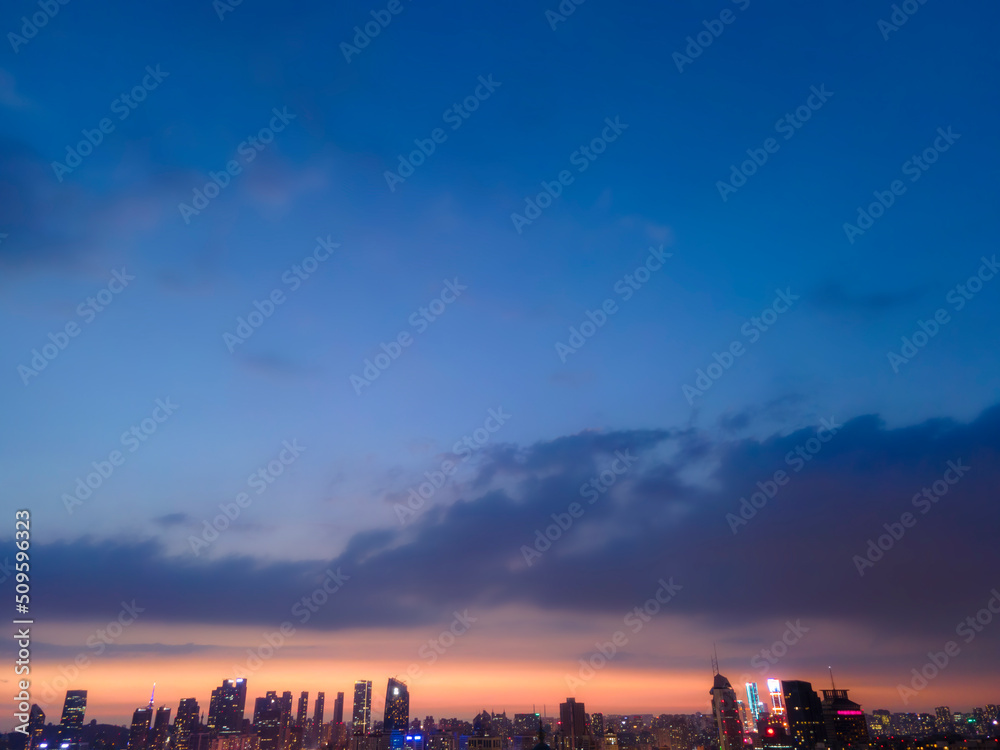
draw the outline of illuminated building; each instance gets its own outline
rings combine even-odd
[[[264,697],[256,698],[253,717],[253,726],[258,736],[260,750],[279,750],[282,734],[282,704],[275,691],[268,691]]]
[[[207,725],[209,730],[213,734],[237,734],[242,732],[246,700],[247,683],[245,679],[239,678],[235,680],[224,680],[220,687],[212,691],[211,695]]]
[[[745,743],[743,728],[738,712],[738,705],[736,695],[728,679],[717,672],[714,676],[713,687],[710,691],[715,719],[718,732],[720,750],[741,750]]]
[[[535,737],[538,733],[540,718],[540,714],[536,713],[516,713],[514,716],[513,730],[515,735],[521,737]]]
[[[133,715],[130,728],[127,750],[147,750],[153,714],[152,706],[146,706],[136,709]]]
[[[173,747],[177,750],[194,750],[192,746],[191,737],[198,727],[200,710],[198,701],[194,698],[181,699],[174,723],[174,738]]]
[[[876,737],[883,738],[888,738],[891,734],[891,714],[888,710],[882,709],[873,710],[871,724],[872,730]]]
[[[83,726],[87,700],[87,690],[67,690],[62,715],[59,727],[59,738],[76,739]]]
[[[591,732],[594,736],[603,736],[604,732],[604,717],[603,713],[593,713],[591,716],[590,726]]]
[[[788,721],[786,715],[786,706],[782,691],[782,684],[779,680],[771,678],[767,680],[767,684],[772,706],[772,713],[781,718],[785,723],[787,729],[788,727]]]
[[[371,730],[371,704],[372,684],[371,680],[358,680],[355,682],[353,707],[352,728],[355,736],[368,734]]]
[[[936,730],[942,733],[947,733],[954,730],[953,716],[950,707],[945,706],[935,707],[935,726]]]
[[[787,714],[782,719],[788,730],[795,747],[801,750],[812,750],[818,742],[826,742],[826,729],[822,703],[809,682],[794,680],[780,682],[783,698],[783,706],[787,708]]]
[[[754,681],[745,684],[748,708],[755,723],[760,719],[762,710],[764,706],[760,699],[757,685]]]
[[[161,706],[155,713],[155,719],[152,726],[148,746],[150,750],[164,750],[167,741],[169,728],[171,709],[165,706]]]
[[[325,692],[318,692],[315,700],[313,717],[310,723],[306,737],[305,746],[311,750],[317,747],[319,742],[325,709]]]
[[[390,677],[387,684],[383,727],[383,731],[387,733],[396,732],[406,733],[409,725],[409,698],[407,686],[402,682]]]
[[[785,723],[781,717],[765,712],[757,722],[757,733],[760,746],[769,750],[794,750],[795,745],[786,728]]]
[[[830,750],[842,750],[846,748],[868,747],[869,743],[867,724],[861,706],[848,698],[848,689],[823,689],[822,708],[826,730],[827,746]]]
[[[30,711],[28,726],[29,750],[34,750],[37,748],[45,726],[45,712],[36,704],[32,704]]]

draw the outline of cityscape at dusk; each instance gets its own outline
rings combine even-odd
[[[1000,5],[982,0],[851,0],[822,4],[772,0],[511,0],[501,3],[413,0],[146,0],[10,0],[0,17],[0,467],[0,592],[11,626],[2,642],[0,750],[949,750],[997,750],[1000,694],[1000,138]]]

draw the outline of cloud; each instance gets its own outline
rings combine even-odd
[[[331,630],[355,627],[406,627],[433,621],[444,608],[512,606],[595,615],[619,613],[648,598],[649,581],[672,576],[685,587],[673,611],[721,628],[781,617],[841,618],[889,636],[900,632],[947,636],[960,618],[981,607],[1000,567],[1000,551],[994,538],[1000,515],[994,496],[1000,475],[1000,408],[993,407],[968,424],[941,419],[889,430],[875,415],[857,417],[838,427],[832,439],[816,426],[764,439],[709,439],[693,430],[590,431],[524,447],[502,445],[486,450],[476,478],[453,505],[424,508],[411,525],[356,533],[339,555],[325,561],[261,562],[248,555],[207,561],[166,555],[158,542],[112,542],[87,539],[40,546],[37,556],[42,616],[51,621],[102,617],[139,592],[157,591],[146,618],[152,621],[270,624],[289,618],[294,603],[317,588],[329,568],[350,576],[331,604],[313,615],[309,625]],[[852,559],[907,511],[918,519],[862,578]],[[911,498],[941,478],[950,460],[971,467],[963,478],[923,515]],[[791,477],[734,535],[726,515],[739,513],[740,499],[774,482],[778,470]],[[531,566],[527,565],[521,550],[565,516],[573,502],[585,511]],[[615,480],[592,504],[581,495],[581,485],[602,474]],[[623,475],[607,471],[618,453],[636,457]]]

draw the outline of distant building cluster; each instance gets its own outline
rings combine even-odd
[[[808,681],[771,679],[745,685],[743,699],[714,664],[710,714],[616,714],[588,713],[584,704],[571,697],[559,705],[558,716],[548,716],[546,711],[512,714],[483,711],[470,722],[456,718],[411,718],[409,686],[393,677],[387,681],[382,722],[372,717],[373,681],[356,680],[350,717],[344,722],[345,692],[337,692],[329,718],[323,691],[316,694],[310,715],[310,694],[270,691],[255,700],[251,717],[247,716],[247,680],[228,679],[211,692],[206,716],[196,698],[182,698],[172,722],[170,706],[155,707],[155,687],[148,703],[135,709],[129,727],[84,722],[88,691],[68,690],[59,725],[48,724],[40,706],[32,705],[25,750],[1000,750],[1000,708],[991,704],[964,714],[941,706],[933,713],[891,713],[881,708],[866,716],[859,704],[834,685],[817,693]],[[0,750],[23,750],[5,741]]]

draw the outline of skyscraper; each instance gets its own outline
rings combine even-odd
[[[739,716],[736,694],[727,678],[717,672],[714,677],[713,687],[710,691],[715,718],[719,736],[720,750],[742,750],[744,743],[744,735],[742,722]]]
[[[355,736],[368,734],[371,730],[371,704],[372,684],[371,680],[357,680],[355,683],[353,709],[352,726]]]
[[[153,710],[151,706],[143,706],[134,711],[131,723],[129,736],[127,750],[147,750],[148,746],[153,715]]]
[[[282,705],[275,691],[266,692],[265,697],[257,698],[255,702],[253,725],[259,739],[259,750],[279,750],[282,732]]]
[[[787,728],[788,727],[786,704],[783,698],[782,684],[778,679],[768,678],[767,683],[772,705],[772,713],[781,718]]]
[[[149,745],[148,743],[149,750],[164,750],[167,740],[170,720],[171,708],[162,706],[156,710],[155,717],[150,734]]]
[[[949,733],[954,731],[954,724],[952,710],[947,706],[935,707],[935,727],[938,732],[945,733]]]
[[[560,730],[566,740],[566,747],[575,750],[582,749],[585,745],[589,748],[589,734],[586,727],[585,708],[584,703],[577,703],[575,699],[569,696],[565,702],[560,704]]]
[[[311,749],[319,746],[322,731],[323,721],[325,710],[325,692],[318,692],[314,707],[314,713],[310,725],[306,746]]]
[[[67,690],[60,724],[59,735],[61,739],[74,739],[78,737],[84,722],[87,698],[87,690]]]
[[[344,701],[344,692],[338,692],[336,696],[334,704],[332,722],[335,726],[343,723]]]
[[[198,727],[200,710],[199,704],[195,698],[181,699],[174,723],[174,750],[191,750],[191,737]]]
[[[236,734],[242,732],[246,700],[247,682],[243,677],[235,680],[224,680],[220,687],[212,691],[208,719],[208,729],[214,734]]]
[[[760,700],[757,684],[754,682],[745,683],[747,701],[747,705],[755,723],[760,719],[761,712],[764,707]]]
[[[827,747],[831,750],[844,750],[848,748],[860,748],[869,746],[869,738],[866,719],[860,705],[848,698],[848,689],[833,689],[823,691],[822,709],[826,733]]]
[[[291,691],[284,691],[280,699],[281,711],[281,735],[279,743],[281,750],[290,750],[291,744],[292,707],[293,701],[293,697]]]
[[[29,734],[29,750],[35,750],[40,741],[45,724],[45,712],[36,704],[32,704],[30,711],[28,724]]]
[[[812,750],[818,742],[826,742],[826,728],[822,705],[818,696],[809,682],[796,680],[781,681],[781,688],[784,698],[784,704],[787,708],[787,718],[789,730],[796,747],[800,750]]]
[[[409,698],[407,686],[394,678],[389,678],[387,686],[383,727],[385,732],[406,732],[409,724]]]

